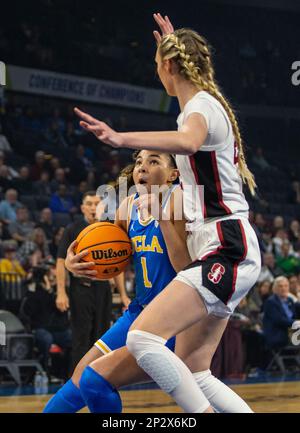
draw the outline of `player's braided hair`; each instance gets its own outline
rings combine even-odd
[[[231,123],[234,135],[238,148],[238,166],[239,172],[244,183],[247,183],[253,196],[255,193],[256,183],[253,175],[249,169],[246,162],[242,140],[238,124],[234,112],[229,103],[222,94],[214,78],[214,70],[211,59],[211,55],[209,46],[205,39],[196,32],[190,29],[183,28],[177,30],[173,33],[164,36],[157,47],[162,60],[172,59],[177,65],[179,74],[191,82],[200,90],[205,90],[217,99],[221,103],[225,110]]]

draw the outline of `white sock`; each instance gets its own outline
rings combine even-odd
[[[193,375],[198,385],[212,406],[217,412],[222,413],[254,413],[251,409],[241,397],[240,397],[232,390],[222,382],[212,375],[210,370],[205,370],[205,371],[194,373]]]
[[[168,393],[185,412],[192,413],[202,413],[211,405],[197,384],[191,372],[185,364],[171,351],[165,346],[166,340],[156,335],[144,331],[134,330],[128,333],[126,345],[129,351],[136,359],[138,364],[159,386],[163,390]]]

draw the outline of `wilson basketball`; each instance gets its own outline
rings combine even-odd
[[[119,275],[126,267],[129,262],[132,251],[131,242],[126,232],[116,225],[108,222],[98,222],[90,225],[80,232],[76,239],[78,243],[76,249],[76,255],[84,250],[88,250],[89,254],[84,257],[81,261],[89,262],[93,261],[96,265],[91,268],[97,271],[96,279],[105,280]]]

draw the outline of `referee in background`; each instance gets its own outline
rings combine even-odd
[[[67,295],[66,284],[66,275],[67,271],[64,264],[68,248],[82,230],[90,224],[97,222],[96,214],[96,210],[101,200],[95,191],[90,191],[83,194],[81,209],[83,218],[67,226],[58,247],[56,267],[57,275],[57,293],[56,304],[58,309],[63,312],[70,308],[71,316],[72,340],[72,371],[80,360],[100,336],[109,329],[111,320],[112,304],[112,293],[109,281],[93,281],[89,279],[76,277],[70,273],[70,286]]]

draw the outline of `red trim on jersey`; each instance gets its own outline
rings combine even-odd
[[[238,146],[235,140],[234,145],[234,164],[236,165],[238,162],[238,157],[239,153]]]
[[[220,206],[224,209],[227,214],[232,214],[231,210],[227,207],[223,201],[221,184],[218,169],[216,155],[216,151],[212,151],[211,154],[212,163],[214,174],[215,183],[218,197],[218,202]]]
[[[245,233],[244,228],[241,221],[239,220],[237,220],[240,227],[242,238],[244,248],[244,252],[242,257],[234,264],[233,269],[233,274],[232,291],[228,298],[226,305],[229,302],[233,295],[235,291],[236,287],[236,283],[238,266],[246,257],[247,256],[248,248],[246,237]]]
[[[191,156],[190,154],[189,158],[191,166],[195,178],[196,184],[200,186],[199,176],[198,175],[195,163],[195,160],[192,154]],[[201,195],[200,197],[200,201],[202,204],[202,209],[203,217],[205,218],[207,217],[207,213],[205,203],[204,196],[202,201],[201,199]],[[205,190],[204,193],[205,195]]]

